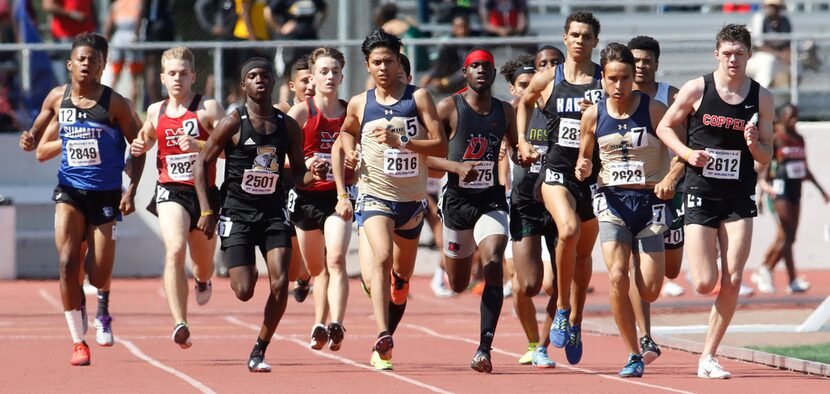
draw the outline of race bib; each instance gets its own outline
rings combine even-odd
[[[297,192],[293,189],[291,189],[288,194],[287,196],[286,207],[289,212],[294,213],[295,205],[297,197]]]
[[[644,162],[638,161],[630,161],[626,162],[617,162],[609,163],[607,168],[608,168],[610,180],[609,185],[612,186],[638,184],[645,184]]]
[[[188,153],[166,156],[167,172],[170,178],[175,181],[189,181],[193,180],[193,169],[198,153],[192,152],[194,153]]]
[[[785,181],[782,179],[774,179],[772,183],[773,190],[776,195],[781,195],[785,194]]]
[[[242,190],[250,194],[259,195],[273,194],[275,192],[279,177],[279,174],[265,170],[246,169],[243,175],[241,185]]]
[[[706,148],[706,152],[711,156],[703,169],[703,177],[719,179],[730,179],[735,180],[739,179],[740,171],[740,164],[741,152],[738,150],[725,150]]]
[[[384,151],[384,163],[383,167],[384,173],[392,177],[399,178],[405,178],[419,175],[419,160],[417,153],[410,151],[391,148]]]
[[[332,168],[332,155],[329,153],[325,153],[315,152],[314,157],[325,161],[328,166],[328,170],[326,174],[326,181],[334,181],[333,173]]]
[[[664,244],[669,245],[679,245],[684,241],[684,237],[683,228],[680,228],[667,230],[664,234]]]
[[[605,196],[603,192],[599,192],[594,195],[592,200],[593,210],[595,215],[597,216],[604,211],[607,210],[607,201]]]
[[[635,127],[630,131],[631,145],[632,148],[637,149],[643,148],[648,146],[648,133],[646,127]]]
[[[229,217],[221,216],[220,215],[220,219],[218,223],[217,232],[220,237],[226,238],[230,236],[233,223]]]
[[[579,148],[580,134],[580,125],[581,121],[577,119],[561,118],[559,123],[558,138],[557,144],[564,147],[575,148]]]
[[[654,204],[652,207],[652,224],[660,224],[664,225],[668,227],[668,223],[667,206],[666,204]]]
[[[471,182],[465,182],[459,178],[459,186],[463,188],[480,189],[491,187],[494,185],[494,173],[493,175],[494,162],[490,161],[483,161],[474,166],[477,173],[477,178]]]
[[[596,104],[600,101],[605,97],[605,93],[603,89],[591,89],[584,92],[584,98],[592,103],[592,104]]]
[[[788,179],[801,179],[805,178],[807,174],[805,161],[799,160],[797,161],[790,161],[785,164],[785,168],[786,174]]]
[[[541,170],[542,166],[546,163],[546,155],[548,148],[547,146],[534,146],[539,154],[539,159],[535,163],[531,164],[530,169],[529,168],[530,173],[536,173],[538,174]]]
[[[85,139],[81,140],[68,140],[65,145],[67,158],[67,162],[70,167],[89,166],[100,165],[101,161],[99,152],[98,141],[94,139]]]
[[[548,169],[546,171],[545,178],[545,182],[548,183],[555,183],[564,184],[564,179],[562,173]]]

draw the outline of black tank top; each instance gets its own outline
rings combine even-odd
[[[513,166],[512,175],[512,186],[511,199],[514,204],[527,203],[532,203],[536,201],[534,195],[535,185],[541,169],[547,158],[547,154],[541,154],[539,160],[528,168],[517,165]],[[526,141],[533,145],[538,151],[547,153],[549,132],[547,119],[539,108],[535,107],[532,113],[528,129],[525,133]],[[515,160],[516,155],[514,151],[513,155]]]
[[[499,185],[497,165],[501,143],[507,127],[507,120],[503,108],[503,104],[500,100],[491,97],[491,111],[483,116],[472,109],[461,94],[452,96],[457,110],[457,119],[456,134],[448,141],[448,159],[456,162],[477,161],[481,163],[476,167],[479,178],[472,182],[459,182],[458,175],[452,172],[448,173],[448,187],[470,193],[475,193],[493,189]]]
[[[563,174],[566,178],[576,181],[574,171],[579,152],[580,122],[582,115],[579,104],[584,98],[589,98],[595,103],[604,98],[604,92],[600,81],[601,71],[600,66],[595,64],[594,78],[591,83],[579,85],[569,83],[564,77],[564,64],[559,64],[555,70],[555,80],[551,95],[545,104],[544,113],[548,119],[549,141],[546,160],[546,167]],[[600,167],[598,151],[595,146],[593,157],[594,164],[592,174],[585,180],[589,184],[594,184]]]
[[[259,134],[251,123],[246,107],[236,108],[240,116],[240,130],[238,142],[234,144],[231,140],[225,147],[225,179],[221,189],[225,198],[223,207],[234,211],[245,221],[257,221],[272,215],[283,208],[285,195],[280,177],[283,171],[286,152],[291,142],[285,126],[285,115],[277,109],[273,109],[273,116],[277,126],[276,130],[268,135]]]
[[[699,107],[691,117],[689,123],[688,141],[690,149],[707,151],[711,157],[708,163],[703,168],[687,165],[684,190],[694,195],[714,199],[738,196],[749,196],[754,195],[757,177],[754,167],[754,160],[746,144],[743,132],[747,122],[758,112],[759,96],[759,84],[751,79],[751,86],[747,95],[743,102],[734,105],[724,102],[717,92],[712,73],[704,75],[704,93]]]

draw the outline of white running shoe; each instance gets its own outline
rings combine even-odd
[[[440,275],[438,274],[434,275],[430,285],[432,290],[436,297],[443,298],[452,297],[455,293],[447,287],[443,279],[443,270]]]
[[[800,277],[790,282],[787,290],[789,294],[797,293],[801,293],[805,292],[810,289],[811,285],[804,277]]]
[[[503,296],[504,298],[508,298],[512,296],[513,285],[512,284],[512,280],[507,280],[503,285]]]
[[[741,284],[740,287],[739,292],[739,296],[744,297],[748,297],[753,295],[754,293],[754,289],[750,287],[743,284]]]
[[[710,355],[706,355],[699,360],[697,376],[701,378],[716,379],[727,379],[731,378],[731,374],[722,368],[715,358]]]
[[[96,341],[99,345],[104,346],[113,346],[114,342],[114,338],[112,332],[111,326],[112,318],[107,315],[100,315],[102,316],[97,316],[94,322],[94,326],[96,329]]]
[[[665,282],[661,290],[661,294],[664,296],[673,297],[677,297],[683,295],[685,292],[684,288],[673,281],[670,280]]]
[[[210,300],[212,293],[212,285],[209,279],[204,285],[204,287],[201,291],[198,281],[195,285],[195,295],[196,301],[198,305],[204,305]]]
[[[762,265],[756,271],[752,273],[751,278],[751,282],[757,286],[759,292],[766,294],[771,294],[775,293],[775,289],[772,278],[772,274],[770,270],[766,267]]]

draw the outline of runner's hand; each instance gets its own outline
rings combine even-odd
[[[200,150],[200,145],[198,140],[187,135],[181,135],[177,142],[179,147],[183,152],[194,153],[198,153]]]
[[[532,144],[525,142],[520,142],[518,148],[518,157],[519,161],[522,166],[527,167],[536,162],[540,157],[539,153]]]
[[[746,141],[747,146],[751,148],[752,147],[758,144],[759,130],[756,124],[750,123],[745,127],[744,133],[744,137]]]
[[[458,175],[459,179],[465,182],[471,182],[475,181],[478,177],[478,173],[474,167],[480,163],[477,161],[470,161],[466,162],[457,163],[456,169],[455,173]]]
[[[357,167],[360,160],[360,152],[356,150],[352,150],[345,155],[345,165],[346,169],[354,171]]]
[[[595,104],[591,101],[585,98],[583,98],[583,100],[579,102],[580,111],[583,112],[590,107],[594,105]]]
[[[400,136],[392,131],[391,126],[384,128],[378,127],[372,130],[370,134],[374,141],[381,144],[387,144],[395,148],[400,147]]]
[[[702,167],[706,165],[710,159],[710,155],[706,151],[702,150],[691,150],[688,155],[686,162],[696,167]]]
[[[347,198],[342,198],[337,201],[335,208],[335,214],[343,219],[347,221],[351,220],[353,216],[353,207],[350,200]]]
[[[197,225],[197,229],[198,229],[205,233],[206,237],[209,239],[211,239],[215,233],[216,229],[217,221],[217,217],[215,214],[200,216]]]
[[[575,169],[575,175],[578,180],[581,181],[585,180],[592,172],[592,167],[593,163],[588,158],[580,157],[577,162]]]
[[[313,178],[317,181],[321,181],[325,180],[329,169],[328,162],[317,157],[312,156],[305,161],[306,166],[308,170],[312,173]]]
[[[135,211],[134,196],[133,194],[125,191],[122,195],[119,206],[119,209],[123,216],[127,216]]]
[[[146,143],[140,135],[135,138],[132,142],[130,146],[130,154],[137,157],[145,153],[147,148],[146,147]]]
[[[29,131],[27,130],[22,132],[19,138],[19,144],[20,148],[27,152],[35,149],[35,142],[34,135]]]
[[[657,197],[662,200],[669,200],[673,198],[675,193],[675,183],[670,180],[665,178],[655,185],[654,192]]]

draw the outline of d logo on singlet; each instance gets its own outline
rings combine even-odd
[[[482,137],[471,137],[464,155],[462,159],[469,160],[477,160],[483,157],[487,150],[488,142],[486,138]]]

